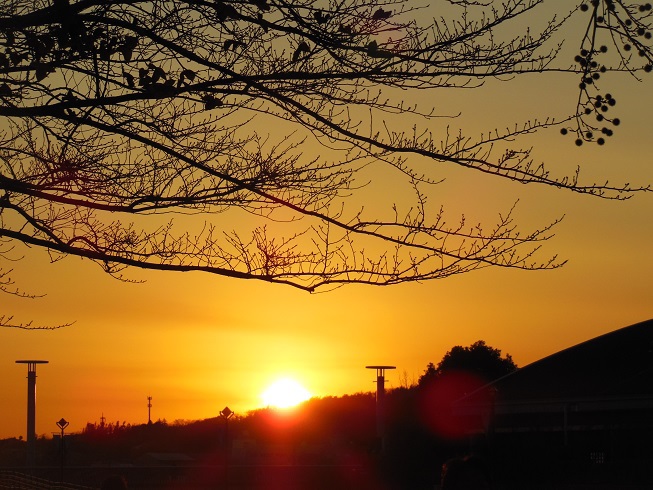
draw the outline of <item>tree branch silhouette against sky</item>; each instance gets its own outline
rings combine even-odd
[[[539,251],[558,221],[526,226],[515,223],[511,208],[484,226],[450,217],[430,197],[443,167],[454,166],[521,183],[538,184],[610,199],[624,199],[649,188],[647,183],[626,184],[586,180],[573,163],[555,172],[531,157],[531,148],[520,145],[520,137],[555,126],[575,136],[576,143],[604,144],[621,121],[611,111],[617,97],[596,88],[600,80],[627,72],[638,78],[651,70],[651,4],[602,0],[576,5],[560,3],[560,11],[532,29],[526,21],[540,17],[544,0],[497,2],[448,1],[442,3],[443,16],[420,23],[423,7],[407,2],[313,1],[54,1],[4,2],[0,15],[0,115],[2,119],[2,257],[9,260],[16,241],[48,250],[53,256],[74,255],[93,260],[118,279],[128,267],[176,271],[198,270],[226,276],[286,284],[310,291],[351,283],[385,285],[442,278],[490,266],[530,269],[554,269],[564,263],[551,250]],[[439,114],[435,108],[403,100],[413,92],[475,89],[490,79],[506,80],[549,72],[577,73],[579,100],[566,114],[515,122],[514,128],[477,135],[456,129],[456,114]],[[374,178],[380,165],[396,183],[397,192],[369,206],[356,197]],[[562,56],[561,30],[580,17],[587,31],[572,41],[580,44],[575,61]],[[11,281],[3,283],[5,292],[16,292]],[[237,226],[240,215],[254,215]]]

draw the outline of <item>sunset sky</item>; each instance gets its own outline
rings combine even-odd
[[[200,419],[217,416],[226,405],[240,415],[263,405],[261,394],[278,378],[294,378],[316,397],[374,390],[374,372],[364,369],[367,364],[390,364],[398,367],[387,375],[389,388],[417,379],[430,361],[436,363],[453,345],[468,345],[479,339],[511,355],[519,367],[595,336],[653,317],[653,193],[647,192],[623,202],[601,200],[541,186],[520,185],[458,169],[442,167],[446,181],[434,187],[429,198],[435,209],[441,202],[452,218],[464,213],[469,221],[491,221],[519,200],[514,218],[525,229],[541,227],[564,215],[564,219],[554,230],[556,236],[544,245],[544,256],[557,254],[569,262],[558,270],[536,272],[502,269],[487,269],[438,281],[386,287],[348,286],[315,295],[282,286],[217,277],[199,273],[129,272],[132,283],[121,282],[103,273],[97,265],[71,256],[52,265],[46,252],[22,247],[23,261],[15,264],[14,280],[31,292],[47,296],[31,300],[2,296],[3,313],[41,324],[75,323],[68,327],[51,331],[0,330],[0,438],[26,436],[26,366],[14,364],[17,359],[44,359],[50,362],[37,368],[37,434],[51,435],[62,416],[70,422],[69,431],[77,431],[104,415],[109,422],[147,423],[147,396],[152,396],[152,420]],[[607,83],[617,98],[621,125],[605,146],[588,145],[578,148],[556,128],[525,138],[523,145],[535,147],[535,158],[568,170],[580,163],[589,180],[653,184],[653,77],[641,83],[626,75],[614,74]],[[421,103],[450,114],[463,110],[462,117],[448,123],[475,134],[537,116],[562,115],[574,110],[578,77],[553,74],[491,84],[477,91],[442,91],[419,93]],[[392,182],[382,181],[371,188],[380,196],[392,195]]]

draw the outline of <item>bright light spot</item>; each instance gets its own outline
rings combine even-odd
[[[280,408],[286,408],[294,406],[310,398],[311,396],[310,392],[294,380],[285,378],[275,382],[266,389],[261,396],[265,405]]]

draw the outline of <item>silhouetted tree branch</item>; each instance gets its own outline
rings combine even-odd
[[[25,330],[54,330],[72,325],[72,323],[68,323],[55,325],[36,325],[31,321],[23,323],[15,321],[13,315],[0,314],[0,328],[13,328]],[[38,295],[26,293],[16,286],[15,282],[10,275],[13,271],[9,270],[0,269],[0,292],[18,297],[32,299],[39,297]],[[0,256],[11,251],[11,246],[6,249],[0,248]]]
[[[428,203],[428,187],[442,179],[436,173],[442,165],[458,166],[522,183],[536,183],[600,197],[622,199],[650,187],[582,182],[578,171],[558,176],[532,160],[530,150],[511,146],[517,137],[559,124],[585,141],[605,142],[588,118],[592,113],[615,126],[619,121],[603,114],[613,99],[593,94],[601,71],[651,71],[650,5],[604,0],[569,8],[544,24],[539,33],[526,27],[544,0],[442,1],[442,18],[417,22],[427,11],[401,0],[370,3],[360,0],[238,0],[184,1],[16,0],[0,5],[0,116],[3,122],[0,140],[0,237],[8,244],[22,242],[59,254],[87,257],[118,278],[125,267],[183,271],[200,270],[226,276],[287,284],[309,291],[347,283],[388,284],[441,278],[490,266],[530,269],[556,268],[564,262],[536,255],[542,243],[552,236],[554,222],[524,233],[513,221],[512,209],[490,226],[451,223],[441,208],[433,211]],[[435,136],[426,125],[441,115],[400,100],[399,91],[481,86],[483,81],[548,71],[576,72],[582,79],[578,104],[565,118],[536,120],[477,138],[447,130]],[[369,166],[384,165],[396,175],[398,193],[383,200],[394,211],[386,217],[377,206],[363,207],[356,197],[369,178]],[[574,67],[559,59],[561,40],[555,40],[562,26],[579,16],[590,19],[586,32],[578,37],[582,50]],[[616,65],[604,69],[601,37],[618,50]],[[414,161],[415,157],[432,163],[424,172]],[[188,215],[205,215],[204,226]],[[407,132],[416,119],[426,124]]]

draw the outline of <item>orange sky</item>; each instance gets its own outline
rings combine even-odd
[[[50,364],[38,367],[37,398],[37,434],[57,432],[55,422],[64,416],[73,432],[104,415],[108,421],[147,422],[147,395],[153,396],[152,419],[196,419],[216,416],[225,405],[242,414],[261,405],[260,395],[277,377],[294,377],[316,396],[333,395],[374,390],[374,373],[363,368],[370,364],[394,364],[398,369],[388,373],[388,387],[397,386],[403,373],[416,380],[429,362],[437,362],[452,345],[467,345],[479,339],[511,355],[520,366],[594,336],[653,317],[653,257],[653,193],[644,194],[625,202],[611,202],[540,187],[518,185],[454,169],[446,169],[447,182],[433,189],[431,204],[443,203],[454,217],[463,210],[471,221],[504,212],[519,198],[517,218],[524,228],[536,227],[566,214],[545,250],[570,260],[564,268],[552,271],[485,270],[440,281],[381,288],[353,286],[313,295],[284,287],[190,273],[178,274],[133,271],[130,277],[147,281],[141,284],[122,283],[102,273],[96,265],[72,257],[51,265],[45,252],[24,249],[25,261],[17,264],[15,278],[33,292],[48,295],[32,301],[3,296],[3,307],[21,320],[32,318],[41,323],[76,322],[73,326],[55,331],[0,330],[0,390],[2,397],[0,437],[25,436],[26,368],[13,362],[18,359],[48,359]],[[640,85],[624,76],[614,90],[623,123],[605,147],[574,147],[572,139],[560,137],[555,129],[529,138],[538,158],[566,165],[582,164],[589,175],[606,175],[616,182],[653,183],[651,145],[653,94],[651,79]],[[536,83],[512,83],[479,91],[425,97],[426,101],[447,112],[461,106],[467,112],[462,127],[483,132],[545,111],[573,110],[574,79],[553,76]],[[384,196],[388,181],[374,190]]]

